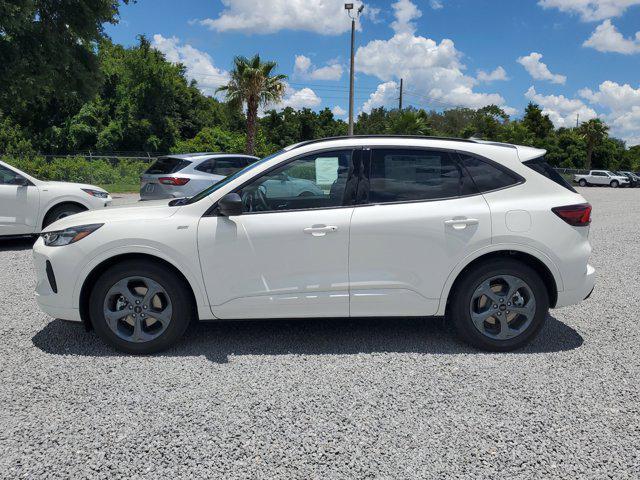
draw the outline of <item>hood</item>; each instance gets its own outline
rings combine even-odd
[[[75,226],[99,223],[109,223],[121,221],[134,221],[155,220],[167,218],[172,216],[182,207],[178,206],[171,207],[168,205],[169,199],[149,202],[139,203],[128,205],[109,207],[102,209],[85,211],[62,219],[52,224],[43,230],[43,232],[60,230]]]
[[[79,189],[90,189],[99,191],[106,192],[106,190],[100,187],[94,185],[78,183],[71,182],[51,181],[40,181],[42,187],[47,188],[45,187],[50,187],[54,188],[61,187],[67,188],[72,187],[76,187]]]

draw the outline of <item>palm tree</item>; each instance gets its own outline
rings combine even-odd
[[[585,141],[587,146],[587,156],[585,168],[586,170],[590,170],[592,166],[592,158],[594,149],[602,143],[607,136],[609,127],[600,120],[596,118],[582,123],[579,128],[578,131]]]
[[[234,57],[234,68],[230,74],[230,80],[228,84],[218,88],[217,92],[226,92],[227,100],[230,104],[240,109],[246,103],[247,131],[246,148],[247,154],[253,155],[255,151],[255,141],[259,106],[265,106],[270,103],[280,101],[284,95],[286,75],[271,75],[277,63],[270,61],[262,62],[258,54],[249,59],[243,56]]]

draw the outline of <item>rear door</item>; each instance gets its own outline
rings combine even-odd
[[[350,312],[352,316],[375,316],[432,315],[436,313],[445,281],[454,267],[468,254],[491,243],[491,220],[488,205],[459,161],[455,152],[427,149],[382,148],[372,150],[370,156],[363,166],[365,179],[360,181],[358,192],[360,205],[356,207],[352,218],[349,250]]]
[[[34,233],[38,227],[37,222],[39,206],[39,198],[40,194],[37,186],[30,184],[25,184],[25,178],[7,167],[0,165],[0,236],[5,235],[21,235]]]

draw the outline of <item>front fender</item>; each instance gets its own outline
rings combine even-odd
[[[202,283],[202,274],[198,271],[194,271],[194,266],[179,255],[172,256],[151,245],[139,244],[123,244],[103,251],[98,254],[83,266],[78,275],[75,283],[73,296],[74,308],[80,308],[80,296],[83,285],[93,270],[104,262],[121,255],[139,254],[151,256],[165,261],[173,266],[185,276],[193,292],[196,302],[200,319],[209,318],[211,315],[207,297],[204,293],[204,287]]]

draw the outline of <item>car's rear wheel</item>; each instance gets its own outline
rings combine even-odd
[[[547,290],[540,276],[534,269],[519,261],[510,259],[493,259],[479,264],[471,268],[457,284],[451,302],[449,312],[457,332],[463,340],[480,349],[494,351],[507,351],[517,349],[528,343],[537,333],[545,322],[549,306],[549,298]]]
[[[137,260],[120,263],[109,269],[98,278],[90,296],[90,317],[92,325],[100,337],[107,343],[117,349],[128,353],[145,354],[157,352],[168,348],[180,339],[193,317],[194,310],[189,290],[182,280],[170,269],[158,263]]]
[[[49,211],[46,215],[43,222],[43,228],[45,228],[56,221],[60,220],[67,217],[81,212],[87,209],[77,204],[68,203],[56,206]]]
[[[619,186],[619,182],[617,180],[613,180],[612,182],[611,180],[610,186],[613,188],[618,188]]]
[[[586,187],[587,185],[587,181],[584,179],[580,179],[579,182],[578,182],[581,187]]]

